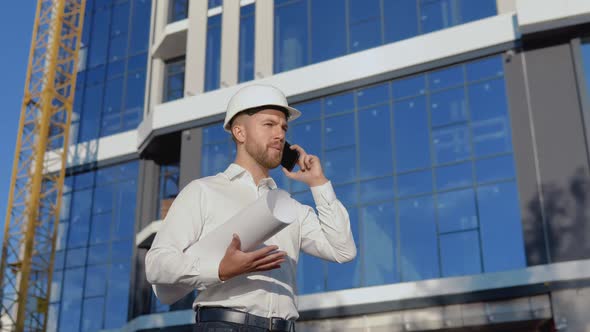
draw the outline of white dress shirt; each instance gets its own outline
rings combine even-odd
[[[209,258],[206,252],[199,252],[189,255],[185,253],[187,247],[229,219],[269,190],[276,189],[276,184],[272,178],[265,178],[256,186],[250,173],[237,164],[231,164],[225,171],[216,175],[195,180],[190,183],[179,193],[169,210],[146,256],[146,277],[151,284],[164,285],[180,285],[198,289],[198,294],[193,306],[222,306],[266,317],[280,317],[286,319],[295,319],[299,317],[296,300],[296,275],[300,249],[311,255],[339,263],[351,261],[356,255],[356,248],[351,231],[349,216],[345,208],[337,199],[331,183],[311,188],[318,214],[310,207],[298,203],[296,220],[263,244],[276,245],[288,254],[279,269],[245,274],[221,282],[218,273],[220,261]],[[307,271],[307,273],[322,273],[322,271]]]

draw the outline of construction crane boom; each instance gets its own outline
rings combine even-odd
[[[86,0],[38,0],[25,85],[25,89],[19,124],[7,209],[0,270],[1,331],[44,331],[47,326],[57,231],[59,220],[69,141],[69,133],[78,67],[78,55],[80,47]]]

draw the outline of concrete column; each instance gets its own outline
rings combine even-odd
[[[151,58],[149,69],[148,85],[149,89],[149,98],[148,103],[146,109],[148,114],[151,112],[154,106],[160,104],[163,100],[164,87],[165,73],[165,63],[162,59],[158,58]]]
[[[189,5],[187,43],[185,61],[185,96],[192,96],[204,92],[206,50],[207,24],[207,17],[208,5],[207,0],[190,0]]]
[[[518,0],[497,0],[497,10],[498,14],[502,14],[516,11],[516,1]]]
[[[255,6],[256,6],[255,19],[255,66],[254,70],[255,74],[255,79],[271,76],[273,75],[273,62],[274,15],[274,0],[257,0]]]
[[[582,332],[590,332],[590,319],[588,316],[588,308],[590,308],[590,287],[586,287],[584,288],[578,288],[555,291],[551,293],[551,299],[554,318],[555,326],[558,331],[569,332],[579,331]]]
[[[135,224],[134,230],[136,234],[151,222],[155,220],[157,215],[157,204],[159,188],[159,166],[153,160],[140,160],[138,182],[136,205]],[[147,281],[145,275],[145,256],[148,250],[138,248],[134,246],[131,270],[131,282],[130,289],[128,317],[130,319],[149,313],[151,304],[151,286]]]
[[[179,189],[182,189],[193,180],[199,178],[201,175],[201,160],[202,138],[202,128],[192,128],[194,129],[184,130],[181,135],[180,169]]]
[[[220,82],[221,88],[229,87],[238,83],[239,44],[240,12],[240,1],[223,1],[222,27],[221,48],[221,63]]]
[[[153,24],[154,38],[151,39],[151,43],[152,43],[160,39],[163,34],[165,27],[168,22],[169,4],[170,0],[156,0],[152,7],[156,11],[152,11]]]

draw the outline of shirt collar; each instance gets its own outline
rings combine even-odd
[[[229,179],[231,181],[235,180],[236,178],[240,178],[247,175],[249,179],[253,181],[251,174],[245,169],[239,165],[235,163],[231,163],[228,167],[224,172],[224,173]],[[266,185],[272,190],[277,188],[276,182],[270,177],[261,180],[259,185]]]

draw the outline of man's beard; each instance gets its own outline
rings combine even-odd
[[[245,145],[246,150],[251,157],[259,164],[268,169],[274,169],[280,165],[282,154],[281,150],[276,158],[271,157],[269,150],[270,148],[265,145],[249,144]]]

